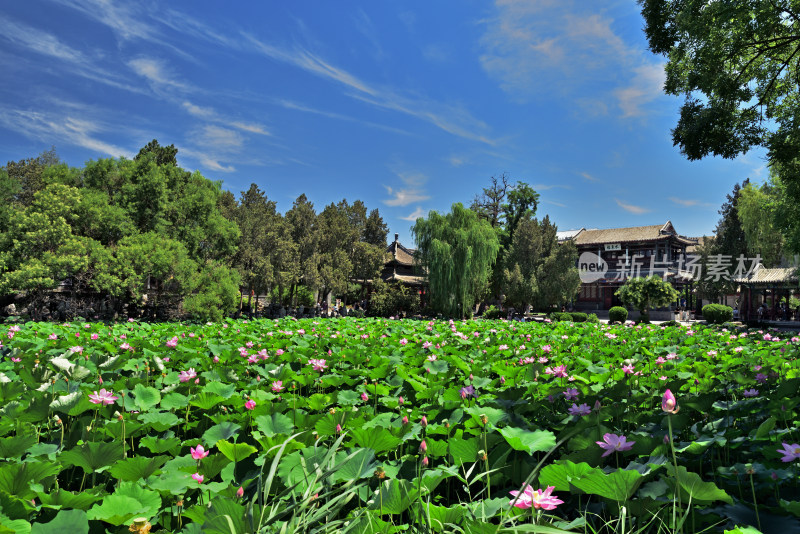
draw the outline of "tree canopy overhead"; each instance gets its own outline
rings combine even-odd
[[[691,161],[711,155],[733,158],[755,146],[766,146],[772,159],[795,158],[800,139],[798,76],[800,72],[800,3],[796,0],[757,0],[730,2],[699,0],[639,0],[645,23],[645,31],[651,51],[667,56],[665,91],[669,94],[685,96],[678,123],[673,132],[673,141]],[[787,144],[795,149],[795,154],[787,154]]]

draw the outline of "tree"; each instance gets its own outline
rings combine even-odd
[[[172,144],[163,148],[156,139],[154,139],[140,150],[134,158],[136,161],[147,158],[151,158],[155,161],[156,165],[170,165],[177,166],[177,161],[176,157],[178,150]]]
[[[721,217],[717,224],[715,231],[714,248],[709,251],[710,254],[723,254],[735,259],[742,255],[746,257],[750,255],[747,245],[747,239],[740,220],[738,206],[742,188],[746,188],[750,182],[748,178],[740,185],[735,183],[732,193],[728,194],[726,201],[719,210]]]
[[[430,302],[433,310],[454,317],[463,317],[473,306],[478,293],[485,287],[500,247],[498,237],[488,221],[480,220],[476,211],[465,209],[459,202],[452,206],[450,213],[443,216],[434,211],[430,212],[427,219],[419,217],[411,230],[416,243],[422,267],[427,270],[430,289]]]
[[[290,295],[294,296],[297,284],[302,281],[307,286],[313,288],[317,286],[317,268],[319,261],[317,246],[319,236],[316,230],[317,222],[317,215],[314,209],[314,205],[307,198],[305,194],[301,194],[294,202],[292,208],[286,212],[285,217],[288,224],[290,238],[297,248],[297,263],[299,270],[295,275],[286,278],[291,279],[291,288]],[[279,284],[279,294],[283,295],[283,286]]]
[[[741,190],[741,195],[736,209],[745,234],[748,248],[758,254],[766,267],[775,267],[781,264],[783,257],[783,238],[775,224],[776,211],[778,202],[775,197],[776,189],[768,182],[759,187],[749,184]]]
[[[12,161],[8,162],[5,168],[8,177],[13,184],[13,189],[15,193],[15,201],[24,206],[28,205],[33,201],[34,195],[45,187],[43,175],[46,169],[51,166],[59,164],[60,160],[53,146],[47,151],[45,151],[35,158],[30,158],[14,162]]]
[[[796,74],[800,65],[800,18],[795,0],[753,0],[746,2],[709,2],[705,0],[639,0],[645,22],[645,32],[651,51],[667,56],[665,93],[685,96],[678,124],[673,131],[673,141],[689,159],[696,160],[711,154],[731,159],[755,146],[764,145],[773,150],[780,141],[798,133],[796,114],[799,94]]]
[[[706,0],[639,0],[645,22],[645,31],[651,51],[667,56],[665,93],[685,97],[678,122],[672,133],[674,143],[689,160],[696,160],[711,155],[733,158],[756,146],[767,147],[769,165],[780,179],[781,204],[778,209],[779,225],[792,252],[800,253],[800,218],[790,216],[800,214],[800,88],[797,75],[800,70],[800,10],[796,0],[753,0],[746,2],[710,2]]]
[[[655,275],[645,277],[637,277],[628,279],[624,285],[617,290],[615,294],[622,302],[639,310],[643,322],[648,322],[648,314],[651,308],[664,307],[677,300],[679,296],[678,291],[674,289],[670,283]]]
[[[505,259],[504,280],[503,286],[507,301],[519,309],[525,310],[528,304],[533,304],[536,308],[544,309],[563,303],[574,297],[580,287],[580,278],[576,265],[578,256],[576,246],[570,241],[559,245],[557,239],[557,229],[546,215],[541,222],[535,219],[525,218],[519,225]]]

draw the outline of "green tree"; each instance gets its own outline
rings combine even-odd
[[[433,310],[453,317],[462,316],[473,307],[478,294],[485,286],[500,248],[498,237],[489,222],[480,219],[475,211],[465,209],[459,202],[452,206],[450,213],[441,215],[434,211],[430,212],[427,219],[419,217],[411,230],[416,243],[422,267],[427,271],[430,289],[430,303]]]
[[[776,189],[768,182],[759,187],[749,184],[741,190],[741,196],[738,203],[737,212],[745,234],[748,248],[758,254],[766,267],[775,267],[781,264],[783,257],[783,238],[775,223],[776,213],[778,201],[775,197]]]
[[[570,241],[559,245],[557,239],[557,227],[546,217],[540,222],[535,219],[525,218],[519,225],[505,259],[504,280],[504,290],[507,302],[524,311],[530,303],[541,310],[566,302],[574,297],[580,287],[580,278],[576,265],[578,256],[576,246]]]
[[[782,182],[777,186],[782,196],[777,210],[778,224],[792,253],[800,253],[800,204],[800,86],[797,75],[800,70],[800,5],[794,0],[753,0],[745,2],[710,2],[706,0],[639,0],[645,22],[645,31],[651,51],[667,56],[665,93],[685,97],[678,122],[672,133],[674,143],[689,160],[696,160],[711,155],[733,158],[756,146],[767,147],[769,166]]]
[[[172,144],[163,148],[156,139],[154,139],[140,150],[138,154],[134,158],[134,160],[138,160],[150,157],[154,159],[157,165],[170,165],[177,166],[177,160],[176,158],[178,151]]]
[[[653,308],[664,307],[677,300],[679,293],[674,289],[670,283],[655,275],[645,277],[637,277],[628,279],[624,285],[617,290],[615,294],[622,302],[635,308],[641,313],[642,321],[647,322],[649,311]]]
[[[318,272],[319,256],[318,247],[319,235],[317,231],[317,215],[313,205],[303,193],[295,200],[291,209],[286,212],[285,217],[288,224],[289,236],[297,248],[296,256],[299,269],[293,276],[287,276],[291,281],[291,289],[290,294],[293,299],[297,284],[301,282],[311,288],[318,287]],[[279,284],[280,295],[283,295],[283,286]],[[283,270],[288,275],[293,271]],[[281,284],[286,282],[282,279]]]
[[[742,255],[748,258],[751,253],[747,245],[747,239],[739,215],[738,206],[742,188],[746,188],[750,182],[747,178],[741,185],[735,183],[732,193],[728,194],[725,201],[718,212],[721,216],[714,231],[714,247],[708,253],[713,254],[723,254],[735,259]]]
[[[35,194],[45,188],[44,174],[45,170],[49,167],[60,163],[60,159],[56,153],[55,148],[51,147],[48,151],[45,151],[35,158],[31,158],[20,160],[15,162],[11,161],[7,163],[5,170],[9,179],[14,185],[12,186],[15,193],[14,201],[26,207],[33,201]]]

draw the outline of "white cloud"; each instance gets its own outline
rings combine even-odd
[[[353,117],[334,112],[330,112],[313,108],[307,105],[283,99],[280,99],[275,102],[284,108],[323,116],[331,119],[340,120],[357,123],[370,127],[387,131],[403,135],[411,135],[409,132],[390,126],[373,122],[360,120]]]
[[[184,90],[189,89],[186,85],[176,80],[162,61],[151,58],[140,57],[129,61],[128,66],[139,75],[145,78],[156,86],[164,86]]]
[[[243,139],[241,135],[235,131],[217,126],[212,125],[208,125],[203,128],[201,132],[195,134],[195,139],[199,145],[220,150],[224,150],[228,151],[241,149],[243,143]]]
[[[285,49],[265,43],[252,36],[247,36],[249,43],[255,50],[271,59],[293,65],[312,74],[345,86],[347,95],[380,108],[394,111],[409,115],[434,125],[444,131],[456,136],[492,145],[496,142],[487,136],[488,125],[472,116],[470,112],[457,104],[437,102],[420,96],[408,96],[398,93],[395,89],[374,87],[346,71],[331,64],[321,57],[303,48]]]
[[[467,160],[463,157],[458,155],[451,155],[448,160],[451,165],[455,167],[459,167],[465,164]]]
[[[240,130],[262,135],[270,135],[270,133],[261,126],[257,124],[240,122],[241,121],[235,121],[228,124]]]
[[[544,191],[554,189],[556,188],[571,189],[571,186],[567,185],[559,184],[535,184],[531,186],[534,190],[539,191]]]
[[[419,205],[412,213],[404,217],[400,217],[400,219],[408,221],[415,222],[418,218],[427,216],[427,210],[423,210]]]
[[[159,33],[155,27],[145,22],[147,11],[143,6],[133,3],[110,0],[55,0],[66,6],[76,9],[88,17],[107,26],[121,39],[125,40],[140,39],[153,42],[160,42]]]
[[[385,186],[391,198],[382,201],[389,206],[404,206],[430,199],[431,197],[419,189],[406,189],[396,190],[389,186]]]
[[[661,96],[665,79],[663,63],[643,65],[634,69],[634,75],[629,86],[617,89],[614,93],[623,114],[623,118],[640,116],[644,113],[643,106]]]
[[[75,106],[65,112],[60,111],[56,112],[22,110],[18,109],[0,108],[0,124],[27,137],[51,143],[57,142],[63,144],[78,146],[113,157],[132,157],[132,152],[97,137],[97,133],[116,131],[111,126],[90,117],[81,115],[80,106]]]
[[[585,179],[592,182],[599,182],[600,180],[592,175],[586,172],[581,172],[580,175]]]
[[[613,9],[595,2],[583,2],[576,0],[496,0],[494,15],[483,21],[485,32],[481,40],[482,52],[479,58],[484,70],[499,82],[502,89],[518,100],[541,97],[551,99],[557,95],[595,116],[608,113],[607,101],[617,101],[623,118],[642,115],[644,105],[661,95],[660,64],[656,64],[638,43],[628,44],[614,29]],[[580,96],[588,93],[596,96],[590,99]]]
[[[544,200],[543,203],[546,204],[554,205],[555,206],[565,208],[567,207],[567,205],[562,203],[557,202],[548,200]]]
[[[195,116],[203,118],[213,118],[216,114],[213,109],[199,106],[195,105],[188,101],[183,101],[182,106],[186,111]]]
[[[616,198],[615,201],[619,207],[630,213],[639,215],[650,212],[650,210],[643,207],[630,204],[624,202]]]

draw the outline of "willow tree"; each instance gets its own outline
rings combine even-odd
[[[481,220],[474,211],[465,208],[457,202],[445,216],[431,210],[427,219],[418,217],[412,231],[418,250],[418,261],[427,272],[430,291],[430,305],[433,310],[451,316],[463,316],[466,310],[473,308],[477,294],[485,288],[500,247],[497,235],[489,223]]]

